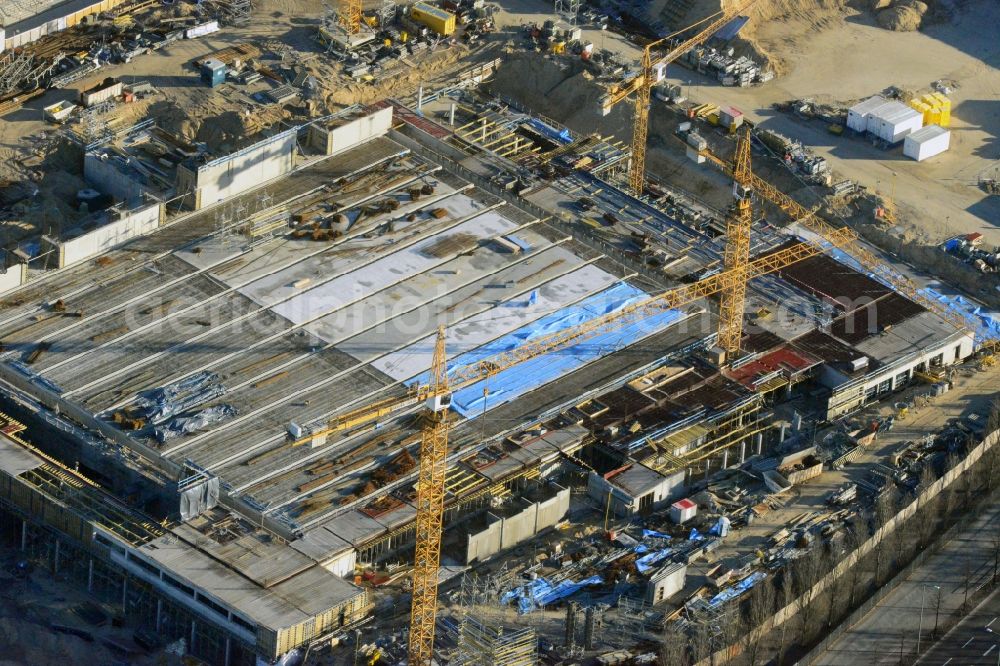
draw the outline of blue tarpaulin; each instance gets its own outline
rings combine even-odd
[[[570,143],[572,138],[568,130],[564,128],[561,130],[555,128],[537,119],[533,118],[527,122],[531,127],[543,135],[547,137],[563,143]]]
[[[704,536],[700,534],[696,528],[692,528],[688,538],[689,541],[697,541],[704,540]]]
[[[518,613],[522,614],[530,612],[536,608],[540,608],[572,595],[584,587],[603,584],[603,579],[599,576],[595,575],[577,582],[566,580],[553,584],[543,577],[539,577],[527,585],[507,592],[501,598],[502,603],[508,603],[516,599],[518,603]]]
[[[667,534],[653,530],[643,528],[642,533],[642,537],[651,537],[671,540],[671,536]]]
[[[717,606],[730,600],[738,597],[758,583],[766,578],[766,574],[762,572],[754,572],[734,585],[721,591],[709,601],[709,606]]]
[[[645,573],[659,562],[668,557],[674,550],[670,548],[655,551],[644,556],[635,561],[636,569],[641,573]]]
[[[655,314],[629,325],[587,338],[584,342],[525,361],[486,380],[470,385],[453,393],[451,408],[469,419],[483,414],[484,406],[488,410],[515,399],[521,395],[569,373],[584,365],[621,349],[667,327],[681,316],[680,311],[670,310]],[[472,364],[500,353],[512,350],[537,338],[559,332],[621,309],[649,297],[646,293],[626,283],[619,283],[574,305],[559,310],[467,353],[459,355],[449,362],[450,368]],[[411,381],[424,384],[428,378],[426,372]],[[524,307],[524,300],[508,302],[508,307]],[[484,385],[489,391],[484,396]]]

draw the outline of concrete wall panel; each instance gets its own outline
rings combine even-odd
[[[505,549],[513,546],[533,536],[536,521],[537,507],[536,503],[531,503],[520,512],[514,515],[503,519],[503,524],[501,536],[501,549]]]
[[[123,218],[97,228],[87,233],[62,243],[60,268],[74,264],[108,251],[135,237],[150,233],[159,226],[160,214],[160,204],[155,204],[132,211]]]
[[[569,510],[570,496],[570,492],[568,488],[561,488],[556,496],[538,504],[537,509],[536,524],[535,531],[539,532],[549,527],[553,526],[563,519]]]
[[[469,534],[467,538],[466,564],[476,561],[483,561],[501,550],[502,520],[492,514],[487,513],[487,519],[489,523],[486,529],[476,534]]]
[[[5,273],[0,273],[0,294],[10,291],[20,286],[24,282],[26,275],[26,265],[18,264],[7,268]]]
[[[209,163],[199,168],[197,176],[197,186],[201,193],[201,206],[207,206],[247,191],[291,171],[293,166],[294,153],[296,146],[296,131],[288,131],[249,147],[230,156]]]

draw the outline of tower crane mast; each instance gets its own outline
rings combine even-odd
[[[601,101],[603,114],[607,115],[615,105],[634,94],[635,99],[631,148],[631,161],[629,169],[629,188],[637,195],[642,195],[645,178],[645,163],[651,93],[658,72],[665,71],[665,67],[692,48],[705,42],[737,15],[752,6],[758,0],[744,0],[735,6],[724,10],[667,37],[651,42],[644,47],[641,57],[639,73],[626,81],[611,88]],[[708,20],[712,21],[695,35],[685,40],[664,55],[654,59],[652,53],[654,48],[703,23]]]
[[[718,345],[730,356],[738,352],[742,335],[744,306],[748,279],[747,272],[750,256],[752,221],[752,180],[749,127],[739,137],[733,171],[733,191],[736,202],[727,225],[727,239],[724,255],[724,266],[727,277],[720,296],[720,307]]]
[[[442,325],[438,330],[432,361],[430,385],[426,404],[430,413],[422,432],[417,483],[415,560],[412,578],[413,587],[409,641],[409,665],[414,666],[430,666],[432,662],[437,603],[438,574],[440,558],[447,458],[449,392],[445,343],[445,330]]]

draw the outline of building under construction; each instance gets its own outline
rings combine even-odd
[[[622,148],[597,137],[577,137],[528,115],[439,124],[394,102],[281,133],[222,158],[192,158],[157,186],[164,196],[129,188],[130,171],[116,167],[117,149],[94,147],[88,158],[108,195],[151,209],[150,226],[101,236],[103,226],[50,243],[79,251],[6,294],[0,322],[0,408],[5,414],[0,493],[5,538],[50,570],[59,572],[168,639],[185,638],[190,652],[215,664],[248,664],[344,634],[369,614],[373,592],[356,574],[412,557],[417,443],[425,416],[416,407],[356,423],[342,416],[368,403],[406,399],[415,383],[425,383],[439,323],[446,326],[446,347],[453,372],[561,331],[588,331],[578,341],[459,386],[452,394],[445,520],[445,556],[462,563],[489,558],[565,518],[570,494],[558,477],[566,468],[584,473],[595,497],[608,498],[617,514],[647,511],[684,496],[708,471],[741,462],[781,440],[771,410],[791,395],[808,395],[834,416],[898,389],[916,373],[970,356],[973,338],[877,281],[817,253],[751,284],[748,310],[756,327],[743,341],[744,356],[726,365],[715,353],[715,304],[703,297],[591,331],[587,327],[669,288],[711,273],[721,260],[724,240],[706,232],[705,218],[631,197],[602,178],[623,162]],[[661,242],[665,255],[653,263],[601,239],[587,219]],[[879,305],[877,321],[847,329],[859,309],[831,298],[844,288]],[[488,625],[461,628],[483,650],[521,649],[520,634],[501,640]],[[772,230],[753,233],[755,257],[784,251],[788,237]],[[782,302],[782,319],[762,314]]]

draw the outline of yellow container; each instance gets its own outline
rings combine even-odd
[[[915,98],[909,101],[909,106],[913,109],[921,113],[923,117],[922,123],[924,125],[928,124],[930,113],[930,107],[925,103]]]
[[[930,125],[934,124],[939,125],[941,124],[941,112],[940,108],[936,106],[930,109],[929,120],[925,118],[925,125]]]
[[[946,127],[950,125],[951,101],[948,97],[940,93],[933,93],[938,103],[941,110],[941,115],[939,124],[943,127]]]
[[[417,2],[412,6],[410,16],[412,20],[427,27],[440,35],[445,36],[451,35],[455,30],[456,22],[456,18],[455,14],[423,2]]]

